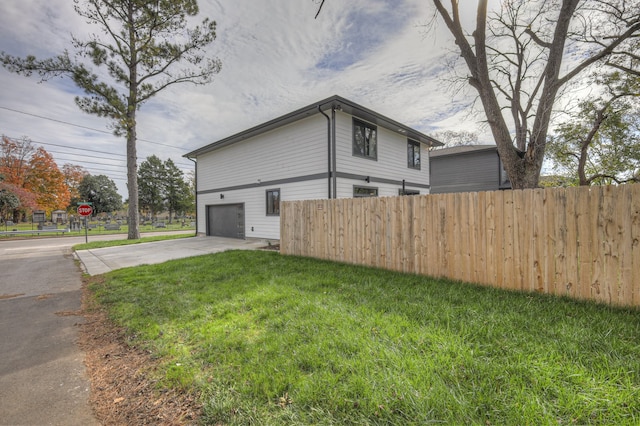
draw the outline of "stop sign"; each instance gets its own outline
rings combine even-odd
[[[87,204],[82,204],[77,207],[77,211],[80,216],[89,216],[91,215],[93,211],[91,206]]]

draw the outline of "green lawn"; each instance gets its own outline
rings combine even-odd
[[[133,343],[151,351],[162,363],[157,373],[165,386],[194,390],[202,397],[205,424],[313,425],[423,425],[432,423],[493,425],[600,424],[638,424],[640,420],[640,312],[536,295],[519,294],[447,281],[257,251],[235,251],[110,272],[103,283],[91,285],[98,301],[107,308],[116,322],[127,327]]]

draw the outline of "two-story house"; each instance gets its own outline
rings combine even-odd
[[[339,96],[326,99],[197,149],[184,156],[196,162],[196,190],[197,234],[238,238],[250,237],[279,239],[279,204],[281,200],[292,200],[421,194],[430,193],[430,179],[428,155],[430,147],[442,144],[429,136]]]

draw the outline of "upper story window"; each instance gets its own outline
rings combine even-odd
[[[408,163],[408,167],[411,168],[420,170],[421,166],[420,149],[420,143],[412,140],[407,140]]]
[[[353,155],[371,159],[377,160],[377,129],[374,125],[354,119],[353,122]]]
[[[279,202],[280,204],[280,189],[272,189],[266,191],[266,216],[280,216]]]

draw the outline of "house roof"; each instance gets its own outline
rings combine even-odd
[[[191,158],[250,138],[319,113],[319,109],[325,111],[335,108],[343,111],[355,117],[362,119],[430,146],[442,146],[441,142],[416,130],[337,95],[328,98],[299,109],[285,115],[217,141],[183,155],[183,157]]]
[[[436,157],[454,155],[475,152],[492,150],[497,151],[497,145],[488,145],[465,145],[442,148],[432,150],[428,153],[430,157]]]

